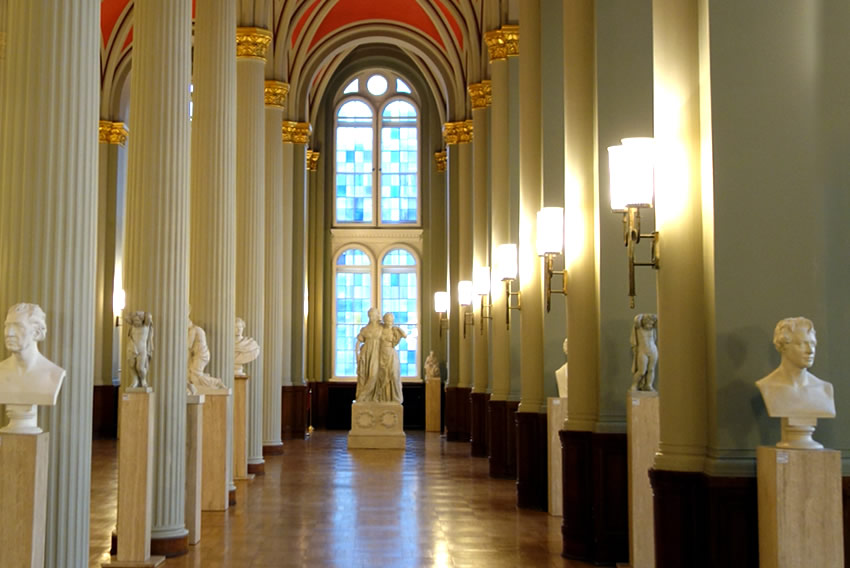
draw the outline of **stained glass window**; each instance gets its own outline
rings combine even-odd
[[[394,323],[405,331],[407,337],[401,340],[397,348],[400,362],[400,373],[402,377],[418,377],[417,347],[418,343],[418,299],[417,276],[415,266],[416,262],[412,254],[402,249],[395,249],[385,255],[382,262],[381,281],[381,313],[393,312]]]
[[[373,143],[372,110],[367,104],[359,100],[352,100],[342,105],[338,112],[336,144],[336,213],[338,222],[371,222],[373,209],[372,198]]]
[[[417,181],[418,163],[418,129],[416,125],[416,109],[411,103],[397,99],[387,105],[382,113],[383,125],[381,133],[381,223],[415,223],[417,219],[418,185]]]
[[[356,363],[355,350],[357,333],[368,321],[367,313],[372,304],[372,276],[369,257],[364,251],[352,248],[345,251],[338,257],[335,284],[336,323],[335,328],[335,377],[356,377]]]

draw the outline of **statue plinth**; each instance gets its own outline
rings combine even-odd
[[[403,430],[403,408],[401,404],[396,402],[360,402],[354,401],[352,405],[352,426],[348,436],[348,449],[405,449],[406,436]]]

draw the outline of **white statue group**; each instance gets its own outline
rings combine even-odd
[[[394,325],[394,317],[392,313],[387,312],[381,321],[379,311],[375,308],[369,308],[368,313],[369,323],[360,330],[356,339],[357,384],[356,397],[357,402],[403,402],[399,357],[396,348],[401,339],[406,337],[406,333],[399,327]]]

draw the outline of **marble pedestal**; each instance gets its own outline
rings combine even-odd
[[[807,566],[822,568],[844,567],[841,452],[833,450],[793,450],[759,446],[757,452],[758,505],[759,529],[759,555],[761,568],[793,568]]]
[[[49,433],[23,434],[0,433],[0,511],[0,556],[3,566],[27,568],[41,568],[44,564],[47,477],[48,471]]]
[[[548,513],[553,516],[563,516],[563,484],[562,461],[562,452],[559,432],[562,428],[567,415],[567,397],[549,397],[547,401],[548,447]]]
[[[250,377],[246,375],[236,375],[234,380],[233,421],[234,480],[246,480],[251,479],[255,476],[248,473],[247,454],[247,383]]]
[[[396,402],[353,402],[352,407],[352,427],[348,436],[348,449],[360,448],[365,449],[405,449],[406,438],[403,428],[403,406]]]
[[[202,443],[202,470],[201,510],[206,511],[226,511],[229,506],[229,490],[227,476],[227,468],[229,458],[227,444],[227,409],[228,399],[231,395],[231,389],[209,389],[202,392],[205,396],[205,402],[202,422],[203,426]]]
[[[205,399],[205,395],[187,395],[186,449],[186,473],[185,524],[188,531],[187,540],[190,545],[195,545],[200,541],[201,533],[201,501],[202,479],[203,418]]]
[[[429,378],[425,380],[426,388],[425,400],[426,424],[426,432],[441,432],[441,378]]]
[[[654,523],[652,522],[654,511],[653,493],[648,473],[653,464],[660,437],[659,412],[659,399],[658,392],[630,390],[627,396],[626,405],[627,423],[628,467],[629,533],[630,565],[634,567],[655,566]]]

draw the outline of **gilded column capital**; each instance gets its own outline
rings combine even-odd
[[[446,172],[447,168],[447,154],[446,150],[442,150],[434,153],[434,157],[436,168],[438,172]]]
[[[236,52],[237,58],[243,58],[256,59],[266,61],[266,51],[271,42],[272,36],[271,32],[262,28],[250,27],[239,27],[236,31],[236,41],[237,45]]]
[[[507,53],[507,56],[520,56],[519,48],[520,28],[518,25],[504,25],[501,29],[504,35],[504,39]]]
[[[282,138],[283,142],[287,142],[292,143],[295,129],[298,123],[297,122],[284,120],[282,123]]]
[[[306,122],[296,122],[295,125],[292,136],[292,143],[298,143],[307,144],[312,131],[312,128],[310,124]]]
[[[124,146],[128,136],[128,131],[124,123],[101,120],[99,123],[99,142],[102,143],[115,144]]]
[[[460,121],[458,122],[448,122],[444,124],[443,133],[444,140],[447,145],[457,144],[457,143],[461,142],[461,136],[465,126],[465,121]]]
[[[287,96],[289,89],[289,84],[280,81],[266,80],[264,84],[264,98],[265,106],[270,107],[275,107],[285,109]]]
[[[484,34],[484,39],[488,49],[490,63],[496,60],[503,60],[507,58],[507,51],[504,34],[501,29],[498,29],[489,31]]]
[[[488,80],[481,81],[483,82],[468,85],[468,91],[473,109],[485,108],[491,104],[492,100],[491,82]]]
[[[462,126],[459,133],[459,143],[468,143],[472,142],[473,138],[473,133],[474,129],[473,122],[470,118],[462,123]]]
[[[320,156],[320,152],[318,151],[308,149],[306,153],[306,166],[308,171],[313,172],[318,172],[318,164]]]

